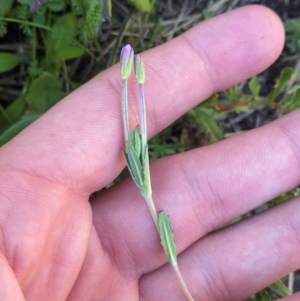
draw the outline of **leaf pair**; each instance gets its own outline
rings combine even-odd
[[[151,193],[150,174],[149,169],[148,146],[146,148],[144,154],[143,152],[141,135],[139,133],[139,127],[137,126],[129,136],[126,143],[127,149],[127,154],[123,149],[122,152],[124,157],[128,168],[133,179],[135,183],[139,189],[142,195],[147,195]]]

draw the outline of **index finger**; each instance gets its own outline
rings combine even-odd
[[[278,56],[282,48],[284,39],[282,25],[277,16],[267,8],[260,6],[248,6],[214,18],[200,24],[174,40],[148,51],[143,54],[146,71],[145,93],[147,105],[148,134],[151,136],[166,127],[181,115],[214,92],[226,88],[258,73],[271,64]],[[0,158],[1,165],[65,185],[79,193],[87,195],[105,185],[115,178],[124,166],[120,151],[123,145],[121,114],[119,66],[116,65],[102,73],[67,97],[9,143],[1,149]],[[137,97],[136,88],[132,80],[129,85],[129,98],[132,106],[131,117],[131,125],[136,123],[136,105],[134,101]]]

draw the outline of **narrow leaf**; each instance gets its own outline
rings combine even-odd
[[[293,72],[293,69],[288,67],[283,69],[282,70],[280,76],[276,84],[270,93],[268,98],[268,102],[271,102],[275,100],[278,95],[282,92],[285,86],[292,76]]]
[[[128,0],[128,2],[136,7],[139,11],[149,13],[151,12],[151,5],[149,0]]]
[[[124,157],[124,159],[126,163],[128,169],[130,173],[132,178],[137,186],[140,190],[142,189],[137,182],[135,178],[135,176],[130,166],[130,163],[128,155],[123,149],[122,152],[122,153]]]
[[[259,94],[261,87],[260,83],[259,83],[257,78],[255,75],[249,82],[249,88],[254,97],[257,97]]]
[[[141,137],[139,133],[139,126],[138,126],[133,130],[132,137],[133,141],[133,145],[136,151],[138,158],[140,158],[141,152]]]
[[[172,227],[171,226],[169,217],[164,211],[160,211],[158,215],[158,225],[161,242],[162,245],[166,256],[170,264],[173,266],[177,265],[177,259],[176,248],[173,233]]]
[[[146,145],[145,153],[143,157],[143,161],[144,179],[144,184],[145,190],[148,195],[151,194],[152,194],[151,183],[150,173],[149,162],[148,145]]]
[[[291,294],[291,293],[287,286],[280,280],[277,281],[268,287],[280,296],[283,297],[290,296]]]
[[[269,295],[267,291],[264,290],[259,292],[260,300],[263,301],[272,301],[272,299],[270,295]]]
[[[37,119],[40,115],[36,115],[32,116],[27,116],[22,119],[13,125],[3,133],[0,137],[0,146],[2,146],[14,137],[30,124]]]
[[[300,106],[300,89],[296,90],[292,97],[292,98],[291,102],[293,107],[291,109],[299,108]]]
[[[287,93],[288,94],[292,94],[296,92],[298,89],[299,91],[300,85],[298,84],[294,85]]]
[[[203,125],[210,136],[210,138],[211,142],[215,142],[221,140],[223,136],[222,131],[216,122],[213,116],[208,114],[201,108],[197,108],[199,112],[199,122]]]

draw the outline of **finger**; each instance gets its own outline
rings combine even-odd
[[[278,56],[283,46],[284,32],[279,18],[270,10],[261,6],[250,6],[239,9],[204,22],[174,40],[143,54],[147,75],[145,90],[147,102],[147,116],[149,123],[149,135],[151,136],[164,128],[185,112],[217,90],[223,89],[260,72],[271,64]],[[67,97],[12,141],[1,149],[1,163],[36,176],[67,185],[82,194],[88,194],[112,181],[125,165],[120,153],[123,144],[121,114],[119,69],[118,65],[102,73]],[[136,124],[136,86],[131,80],[130,87],[131,125]]]
[[[10,300],[21,301],[25,301],[25,299],[23,295],[18,282],[10,265],[3,254],[0,254],[0,267],[1,265],[0,274],[1,283],[0,288],[0,300]]]
[[[277,280],[300,267],[299,251],[300,245],[299,235],[300,223],[299,213],[300,203],[300,197],[239,223],[213,233],[199,241],[180,256],[178,264],[195,300],[208,300],[239,301],[266,287]],[[170,266],[166,265],[160,269],[142,278],[140,284],[141,300],[153,300],[180,299],[181,293]]]
[[[300,181],[299,170],[300,154],[299,120],[300,110],[283,117],[265,126],[215,144],[185,153],[172,156],[155,161],[151,166],[152,181],[154,194],[153,198],[158,210],[164,209],[170,216],[173,227],[179,253],[201,237],[236,217],[245,213],[271,199],[296,186]],[[108,241],[110,233],[114,233],[109,246],[113,254],[121,254],[126,253],[130,255],[132,267],[138,266],[138,273],[146,273],[167,262],[160,246],[158,235],[147,208],[132,181],[129,179],[101,195],[93,201],[94,222],[98,230],[101,240]],[[127,243],[118,244],[121,239]]]
[[[279,301],[296,301],[300,300],[300,293],[297,293],[289,297],[285,298],[279,299]]]

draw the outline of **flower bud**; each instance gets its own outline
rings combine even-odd
[[[139,84],[143,84],[145,81],[145,74],[144,65],[142,59],[140,55],[135,55],[134,58],[134,67],[135,71],[136,79],[138,83]]]
[[[133,61],[133,57],[134,53],[132,47],[128,44],[122,48],[120,58],[121,76],[122,79],[128,79],[130,75],[132,67]]]

